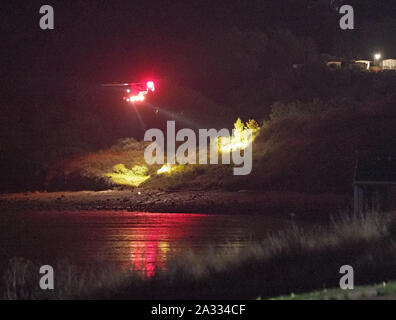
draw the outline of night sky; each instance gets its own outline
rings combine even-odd
[[[136,1],[78,1],[48,1],[55,9],[55,30],[43,31],[38,27],[39,19],[39,11],[42,1],[8,1],[1,4],[2,43],[1,58],[3,66],[1,69],[8,81],[13,80],[47,78],[48,81],[59,81],[68,77],[95,83],[106,81],[132,80],[150,74],[168,75],[182,72],[177,69],[180,64],[185,63],[194,64],[185,57],[201,50],[199,39],[210,37],[215,30],[237,27],[243,30],[262,31],[273,28],[289,28],[295,35],[313,38],[320,52],[331,52],[335,35],[338,31],[338,14],[329,6],[330,1],[323,1],[324,5],[319,5],[319,1],[265,1],[261,0],[243,1]],[[360,30],[372,22],[383,23],[387,16],[395,16],[396,8],[394,1],[348,1],[354,3],[357,29]],[[373,35],[367,48],[382,46],[388,55],[393,54],[393,44],[385,43],[379,44]],[[372,52],[361,52],[363,57]]]

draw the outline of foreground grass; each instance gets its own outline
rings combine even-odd
[[[356,287],[352,290],[343,290],[339,288],[326,289],[309,292],[300,294],[296,294],[292,293],[291,294],[278,297],[269,300],[346,300],[369,299],[396,299],[396,281],[391,281],[389,282],[383,282],[380,284],[371,285],[367,286],[360,286]],[[257,300],[261,300],[260,296]]]
[[[295,299],[337,297],[341,299],[349,299],[353,292],[317,291],[305,295],[300,293],[327,288],[337,288],[340,279],[339,268],[346,264],[353,266],[355,275],[355,286],[367,285],[396,279],[396,232],[393,214],[370,214],[355,216],[346,215],[333,220],[330,226],[313,229],[309,231],[296,227],[284,232],[273,234],[261,242],[252,242],[248,247],[223,250],[208,249],[206,253],[187,252],[169,262],[166,270],[156,269],[153,277],[147,279],[137,270],[122,270],[118,267],[100,264],[84,269],[78,268],[67,262],[61,263],[55,267],[56,276],[56,290],[44,292],[38,288],[38,277],[37,266],[22,259],[12,259],[3,277],[2,296],[6,299],[69,299],[73,298],[132,299],[255,299],[259,296],[263,299],[280,296],[284,298],[292,292]],[[393,282],[382,289],[383,294],[393,294],[395,286]]]

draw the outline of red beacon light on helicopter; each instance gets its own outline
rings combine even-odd
[[[155,91],[155,85],[153,81],[147,81],[146,86],[148,90]]]

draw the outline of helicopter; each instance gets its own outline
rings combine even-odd
[[[121,88],[125,89],[125,93],[123,100],[130,103],[139,102],[143,102],[148,93],[155,91],[156,85],[156,81],[151,80],[144,82],[121,83],[103,84],[101,86],[108,87],[112,87]]]

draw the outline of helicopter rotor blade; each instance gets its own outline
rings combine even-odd
[[[112,84],[102,84],[102,86],[107,87],[121,87],[132,86],[132,84],[126,83],[116,83]]]

